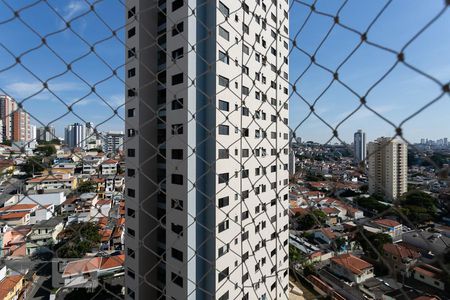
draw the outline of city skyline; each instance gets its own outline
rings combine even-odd
[[[42,89],[42,85],[34,76],[18,66],[8,70],[8,76],[0,72],[0,93],[6,92],[19,101],[33,96],[24,102],[24,106],[31,116],[31,123],[41,128],[40,120],[46,125],[66,113],[67,109],[58,98],[68,105],[73,104],[73,111],[84,120],[70,114],[52,124],[56,129],[57,136],[62,137],[64,125],[71,123],[92,121],[99,126],[99,131],[123,130],[123,120],[114,114],[114,109],[123,118],[124,91],[123,84],[124,77],[122,43],[110,34],[110,30],[94,18],[76,18],[90,10],[87,2],[74,0],[66,3],[50,1],[60,15],[68,19],[75,18],[70,28],[89,42],[106,39],[106,43],[101,43],[94,49],[113,69],[117,69],[117,77],[112,76],[112,71],[92,53],[74,64],[73,71],[92,85],[110,76],[108,80],[96,86],[96,95],[87,84],[69,72],[61,76],[55,76],[67,70],[65,65],[44,47],[23,57],[22,63],[31,69],[44,81],[53,76],[57,77],[49,81],[49,88],[56,93],[56,97],[47,91],[31,96]],[[397,125],[408,116],[427,103],[440,91],[433,82],[399,65],[367,98],[368,105]],[[411,1],[392,4],[383,17],[383,25],[373,26],[368,35],[370,40],[396,50],[440,8],[440,3]],[[449,82],[450,64],[435,63],[450,50],[450,41],[440,39],[438,44],[435,37],[450,34],[450,19],[445,14],[439,24],[428,28],[405,52],[406,60],[443,82]],[[359,93],[363,92],[393,64],[395,56],[367,46],[362,46],[340,71],[340,78]],[[404,137],[410,142],[417,143],[424,137],[436,139],[450,135],[447,128],[441,125],[446,121],[444,112],[449,108],[448,101],[439,101],[405,124],[403,128]],[[340,85],[335,82],[315,106],[315,112],[332,126],[336,125],[352,112],[359,104],[358,100]],[[381,136],[393,136],[396,129],[368,110],[363,108],[345,121],[338,131],[341,139],[350,144],[353,138],[354,129],[359,128],[366,132],[368,141]],[[338,28],[333,30],[328,40],[317,53],[317,62],[334,69],[357,44],[358,37]],[[5,35],[0,38],[0,42],[16,55],[42,43],[39,39],[17,21],[6,25]],[[50,37],[48,44],[68,62],[89,53],[89,48],[73,33],[67,31]],[[297,39],[298,45],[309,53],[315,50],[331,24],[322,16],[314,16]],[[301,95],[311,103],[330,80],[330,75],[313,65],[301,80]],[[350,25],[361,31],[367,26],[368,14],[381,9],[381,3],[366,3],[369,7],[362,10],[357,1],[351,1],[340,13],[341,22],[346,23],[348,15],[352,17]],[[43,34],[64,28],[64,22],[50,10],[38,5],[27,13],[36,15],[31,25]],[[312,140],[322,143],[332,138],[332,130],[313,115],[295,133],[306,141]],[[103,17],[111,28],[119,28],[116,35],[124,41],[122,3],[112,2],[107,6],[100,4]],[[290,100],[290,129],[294,128],[305,119],[311,109],[294,94]],[[295,81],[307,65],[309,58],[294,49],[289,58],[295,67],[291,71],[291,82]],[[294,6],[292,12],[300,16],[290,21],[291,36],[299,31],[300,25],[296,23],[304,17],[308,10],[300,5]],[[0,70],[14,64],[14,58],[4,49],[0,49]],[[317,9],[334,14],[341,3],[317,2]],[[0,2],[0,20],[10,17],[11,11]],[[52,105],[52,111],[43,110],[43,102]],[[93,32],[86,29],[90,26],[99,26],[98,30]],[[355,18],[354,10],[361,10],[362,14]],[[400,24],[396,18],[401,12],[403,17]],[[11,7],[22,5],[9,0]],[[400,29],[403,33],[401,39],[397,39]],[[90,121],[84,118],[89,113]],[[431,42],[436,47],[428,47]],[[16,34],[20,29],[21,35]]]

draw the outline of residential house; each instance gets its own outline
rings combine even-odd
[[[330,265],[330,269],[333,273],[346,279],[357,284],[361,283],[370,278],[374,277],[373,265],[351,254],[341,254],[330,259],[331,263]]]
[[[116,175],[118,171],[118,166],[119,162],[117,160],[111,159],[109,159],[100,164],[100,173],[107,176],[110,175]]]
[[[27,236],[31,230],[31,226],[27,225],[23,226],[17,226],[13,229],[11,228],[2,234],[2,257],[10,256],[17,257],[22,257],[26,255],[26,240]]]
[[[314,239],[318,240],[319,242],[331,245],[333,242],[337,237],[336,233],[335,233],[329,228],[322,228],[320,229],[315,231],[314,234]]]
[[[378,219],[372,221],[372,225],[381,229],[381,232],[387,234],[391,237],[394,242],[396,241],[400,241],[402,238],[402,224],[394,220],[388,219]]]
[[[383,251],[385,259],[388,261],[390,266],[392,266],[395,272],[401,272],[405,274],[409,274],[410,269],[417,263],[417,259],[421,256],[420,253],[410,248],[404,246],[400,244],[395,244],[389,243],[383,245]]]
[[[28,235],[26,247],[27,249],[27,255],[32,255],[35,251],[39,251],[40,249],[52,244],[56,244],[58,242],[57,237],[59,233],[63,230],[64,226],[64,222],[62,218],[56,217],[49,220],[39,222],[33,226],[29,235]]]
[[[2,280],[0,282],[0,299],[5,300],[10,300],[25,299],[26,295],[24,287],[24,276],[22,275],[9,275],[11,276],[7,276]]]
[[[77,187],[77,177],[73,176],[69,174],[53,174],[55,175],[50,175],[37,177],[27,180],[26,185],[26,190],[51,190],[66,189],[75,190]]]
[[[430,232],[421,230],[423,231],[413,231],[407,232],[402,235],[402,240],[404,244],[410,245],[418,249],[422,254],[422,260],[425,259],[432,261],[434,256],[445,253],[447,251],[450,244],[450,238],[446,236],[439,233]]]
[[[123,265],[125,257],[122,253],[121,255],[108,257],[96,257],[77,260],[69,262],[65,267],[61,278],[64,280],[64,287],[69,288],[96,288],[98,285],[98,280],[100,277],[123,272]]]
[[[92,206],[90,211],[92,219],[103,217],[108,217],[112,206],[112,200],[110,199],[100,199]]]
[[[445,290],[445,276],[447,276],[443,270],[427,264],[422,264],[413,268],[412,273],[412,278],[413,278],[435,288],[441,290]]]

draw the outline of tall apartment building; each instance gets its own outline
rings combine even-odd
[[[17,104],[11,97],[4,95],[0,95],[0,118],[2,119],[3,127],[2,125],[2,130],[3,140],[11,140],[13,131],[12,129],[13,127],[13,112],[17,110]]]
[[[393,201],[403,194],[407,192],[407,145],[402,139],[393,139],[385,137],[382,137],[368,144],[369,180],[369,192],[382,195],[388,200]]]
[[[126,150],[127,154],[126,201],[126,299],[287,299],[288,279],[288,74],[288,1],[249,0],[244,3],[235,0],[199,1],[188,0],[162,1],[127,0],[127,53]]]
[[[65,143],[71,148],[76,148],[74,147],[85,149],[86,147],[86,133],[85,126],[82,124],[78,123],[74,123],[69,125],[65,128]]]
[[[359,164],[360,163],[366,160],[366,137],[365,133],[361,130],[358,130],[354,135],[354,156],[355,162]]]
[[[27,112],[20,108],[17,108],[12,114],[12,141],[21,142],[26,142],[30,141],[32,137],[31,132],[30,116]]]
[[[49,142],[55,139],[57,139],[55,127],[51,126],[47,126],[45,127],[38,127],[36,130],[36,139],[39,141],[44,141]]]
[[[104,152],[109,153],[115,153],[118,151],[123,151],[124,143],[124,133],[121,131],[109,131],[104,135],[103,148]]]

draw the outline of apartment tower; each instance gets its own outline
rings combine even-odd
[[[366,138],[365,134],[362,130],[358,130],[354,135],[354,158],[356,163],[359,164],[365,161],[366,157]]]
[[[82,124],[78,123],[74,123],[69,125],[65,128],[65,143],[71,148],[80,148],[84,149],[86,146],[86,133],[85,126]]]
[[[384,196],[386,200],[393,201],[403,194],[407,192],[407,145],[402,139],[395,139],[384,137],[382,137],[368,144],[369,180],[369,192]]]
[[[126,103],[126,230],[125,245],[126,249],[125,278],[127,299],[288,299],[288,155],[289,141],[288,116],[288,1],[250,0],[244,2],[232,0],[181,0],[159,1],[127,0]]]

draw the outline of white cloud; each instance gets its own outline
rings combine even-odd
[[[78,1],[70,1],[68,5],[66,6],[64,10],[65,12],[64,18],[67,20],[69,20],[78,15],[83,11],[86,11],[87,6],[86,2]]]
[[[48,91],[50,90],[57,94],[63,92],[68,92],[82,89],[79,84],[71,82],[59,83],[48,83],[48,90],[44,88],[42,83],[36,81],[34,82],[14,82],[6,85],[4,89],[7,93],[18,100],[21,100],[28,97],[32,96],[31,99],[41,100],[43,99],[47,100],[55,97]],[[37,93],[40,94],[33,95]]]

